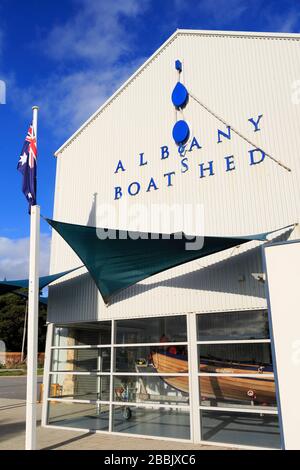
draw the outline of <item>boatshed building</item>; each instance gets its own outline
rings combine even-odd
[[[80,268],[50,285],[45,374],[43,425],[100,432],[236,446],[282,448],[281,430],[273,346],[271,340],[261,245],[299,238],[300,190],[299,128],[300,111],[297,79],[300,75],[300,35],[281,34],[177,30],[56,153],[57,165],[51,258],[51,273]]]

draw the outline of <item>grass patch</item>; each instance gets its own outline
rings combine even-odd
[[[21,370],[14,370],[4,369],[0,369],[0,377],[5,376],[18,376],[25,375],[25,371]]]
[[[8,369],[0,369],[0,377],[7,376],[25,376],[27,375],[27,371],[23,369],[14,370]],[[37,375],[39,376],[43,375],[43,368],[38,368],[37,371]]]

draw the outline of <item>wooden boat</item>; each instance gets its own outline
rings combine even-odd
[[[201,400],[230,401],[245,402],[253,402],[257,404],[276,406],[276,399],[274,378],[264,376],[273,372],[269,366],[241,363],[237,363],[211,359],[203,359],[200,368],[200,372],[209,373],[248,374],[258,374],[262,377],[252,377],[218,376],[202,376],[200,384],[201,396]],[[188,364],[186,356],[183,356],[166,352],[152,352],[152,359],[153,365],[159,374],[170,373],[179,374],[188,372]],[[164,377],[163,380],[172,387],[182,392],[189,393],[189,377]]]

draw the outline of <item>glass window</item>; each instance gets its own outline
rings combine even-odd
[[[227,312],[197,315],[197,333],[198,341],[234,340],[253,339],[268,339],[269,337],[268,316],[267,311],[243,311],[241,312]]]
[[[259,407],[272,407],[276,408],[276,395],[274,378],[268,377],[264,378],[248,377],[204,376],[200,376],[200,404],[203,406],[227,406],[248,408]]]
[[[86,429],[92,431],[98,430],[107,431],[109,426],[109,406],[107,405],[84,404],[80,403],[60,402],[53,402],[55,401],[49,403],[49,418],[48,420],[49,424],[57,426],[77,428]]]
[[[56,326],[54,331],[53,340],[53,346],[68,346],[91,345],[111,344],[111,321],[104,322],[86,323],[62,326]]]
[[[49,398],[62,398],[72,400],[72,399],[87,400],[96,400],[109,401],[110,391],[110,376],[94,376],[67,374],[50,374]]]
[[[92,371],[109,372],[110,370],[110,355],[111,353],[110,348],[90,348],[86,349],[54,349],[52,352],[52,371],[76,371],[80,372],[87,371],[94,372]]]
[[[115,348],[115,372],[158,373],[188,373],[188,358],[186,346],[173,346],[171,345],[167,347],[146,346],[136,347],[119,347]]]
[[[189,404],[189,384],[188,377],[172,376],[163,377],[161,376],[114,376],[114,401],[129,402],[134,402],[155,403],[162,404],[167,403],[175,405],[178,403],[181,404]]]
[[[231,373],[244,374],[273,373],[271,350],[269,343],[252,343],[240,344],[236,344],[202,344],[198,345],[198,352],[200,368],[200,372],[205,373]]]
[[[173,316],[171,317],[160,317],[144,318],[132,320],[121,320],[116,322],[116,343],[120,344],[143,343],[176,342],[187,342],[187,337],[186,316]]]
[[[269,448],[280,448],[280,436],[278,418],[276,415],[234,412],[226,411],[202,411],[201,412],[202,436],[202,440],[214,442],[264,447]]]
[[[158,409],[124,406],[113,406],[113,431],[121,433],[126,433],[144,435],[182,439],[190,439],[190,418],[188,409]]]

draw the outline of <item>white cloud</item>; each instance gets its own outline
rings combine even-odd
[[[57,61],[61,60],[69,62],[75,59],[83,59],[89,61],[101,61],[101,65],[114,62],[130,49],[131,35],[124,25],[123,20],[127,18],[135,18],[140,14],[144,12],[148,4],[148,0],[144,1],[136,0],[119,0],[109,1],[89,0],[75,0],[77,14],[69,18],[67,22],[54,27],[44,42],[45,52],[50,55]]]
[[[29,260],[29,238],[12,239],[3,237],[0,237],[0,280],[6,279],[11,280],[23,279],[28,278]],[[50,244],[51,237],[46,234],[41,234],[40,243],[40,276],[47,275],[49,272]]]
[[[70,16],[66,23],[55,25],[40,45],[40,52],[47,55],[55,64],[53,68],[55,72],[48,78],[40,81],[40,85],[30,89],[22,90],[15,86],[12,81],[11,85],[14,89],[14,99],[19,108],[27,109],[34,103],[39,105],[44,119],[51,126],[57,135],[72,133],[92,114],[100,107],[103,103],[130,75],[143,61],[145,57],[137,57],[130,53],[134,45],[134,38],[126,25],[126,21],[135,19],[147,9],[149,1],[129,0],[119,0],[100,2],[96,0],[73,0],[76,7],[76,13]]]
[[[294,10],[290,10],[286,12],[283,12],[279,15],[269,12],[266,16],[267,21],[270,26],[274,31],[290,33],[299,31],[299,25],[300,15],[299,11]]]
[[[135,70],[145,59],[142,57],[121,66],[112,66],[100,71],[95,67],[88,68],[85,70],[62,75],[56,74],[46,81],[44,81],[40,87],[29,88],[22,90],[15,86],[15,80],[11,79],[9,82],[9,87],[14,89],[14,99],[19,108],[22,103],[21,108],[28,110],[34,104],[40,105],[40,113],[44,121],[56,133],[54,134],[60,137],[73,132],[101,106],[105,101]]]
[[[48,78],[43,78],[31,88],[19,89],[14,78],[9,81],[10,94],[18,109],[28,110],[33,104],[39,104],[41,117],[52,130],[55,136],[61,140],[66,138],[71,134],[102,105],[105,100],[126,80],[146,58],[138,54],[139,46],[132,26],[138,21],[147,22],[146,12],[151,4],[150,0],[116,0],[112,1],[86,0],[73,0],[73,9],[66,21],[55,24],[38,44],[39,53],[51,60],[53,64],[53,71]],[[283,11],[280,17],[263,4],[263,0],[251,2],[244,0],[199,0],[194,2],[183,0],[174,0],[167,23],[169,29],[172,23],[175,28],[180,25],[180,18],[185,17],[185,13],[190,13],[192,3],[193,11],[201,23],[201,17],[207,19],[209,24],[217,25],[219,29],[244,17],[257,17],[259,24],[263,23],[272,30],[289,31],[294,30],[299,19],[299,14],[291,11]],[[167,22],[161,21],[163,28]]]

